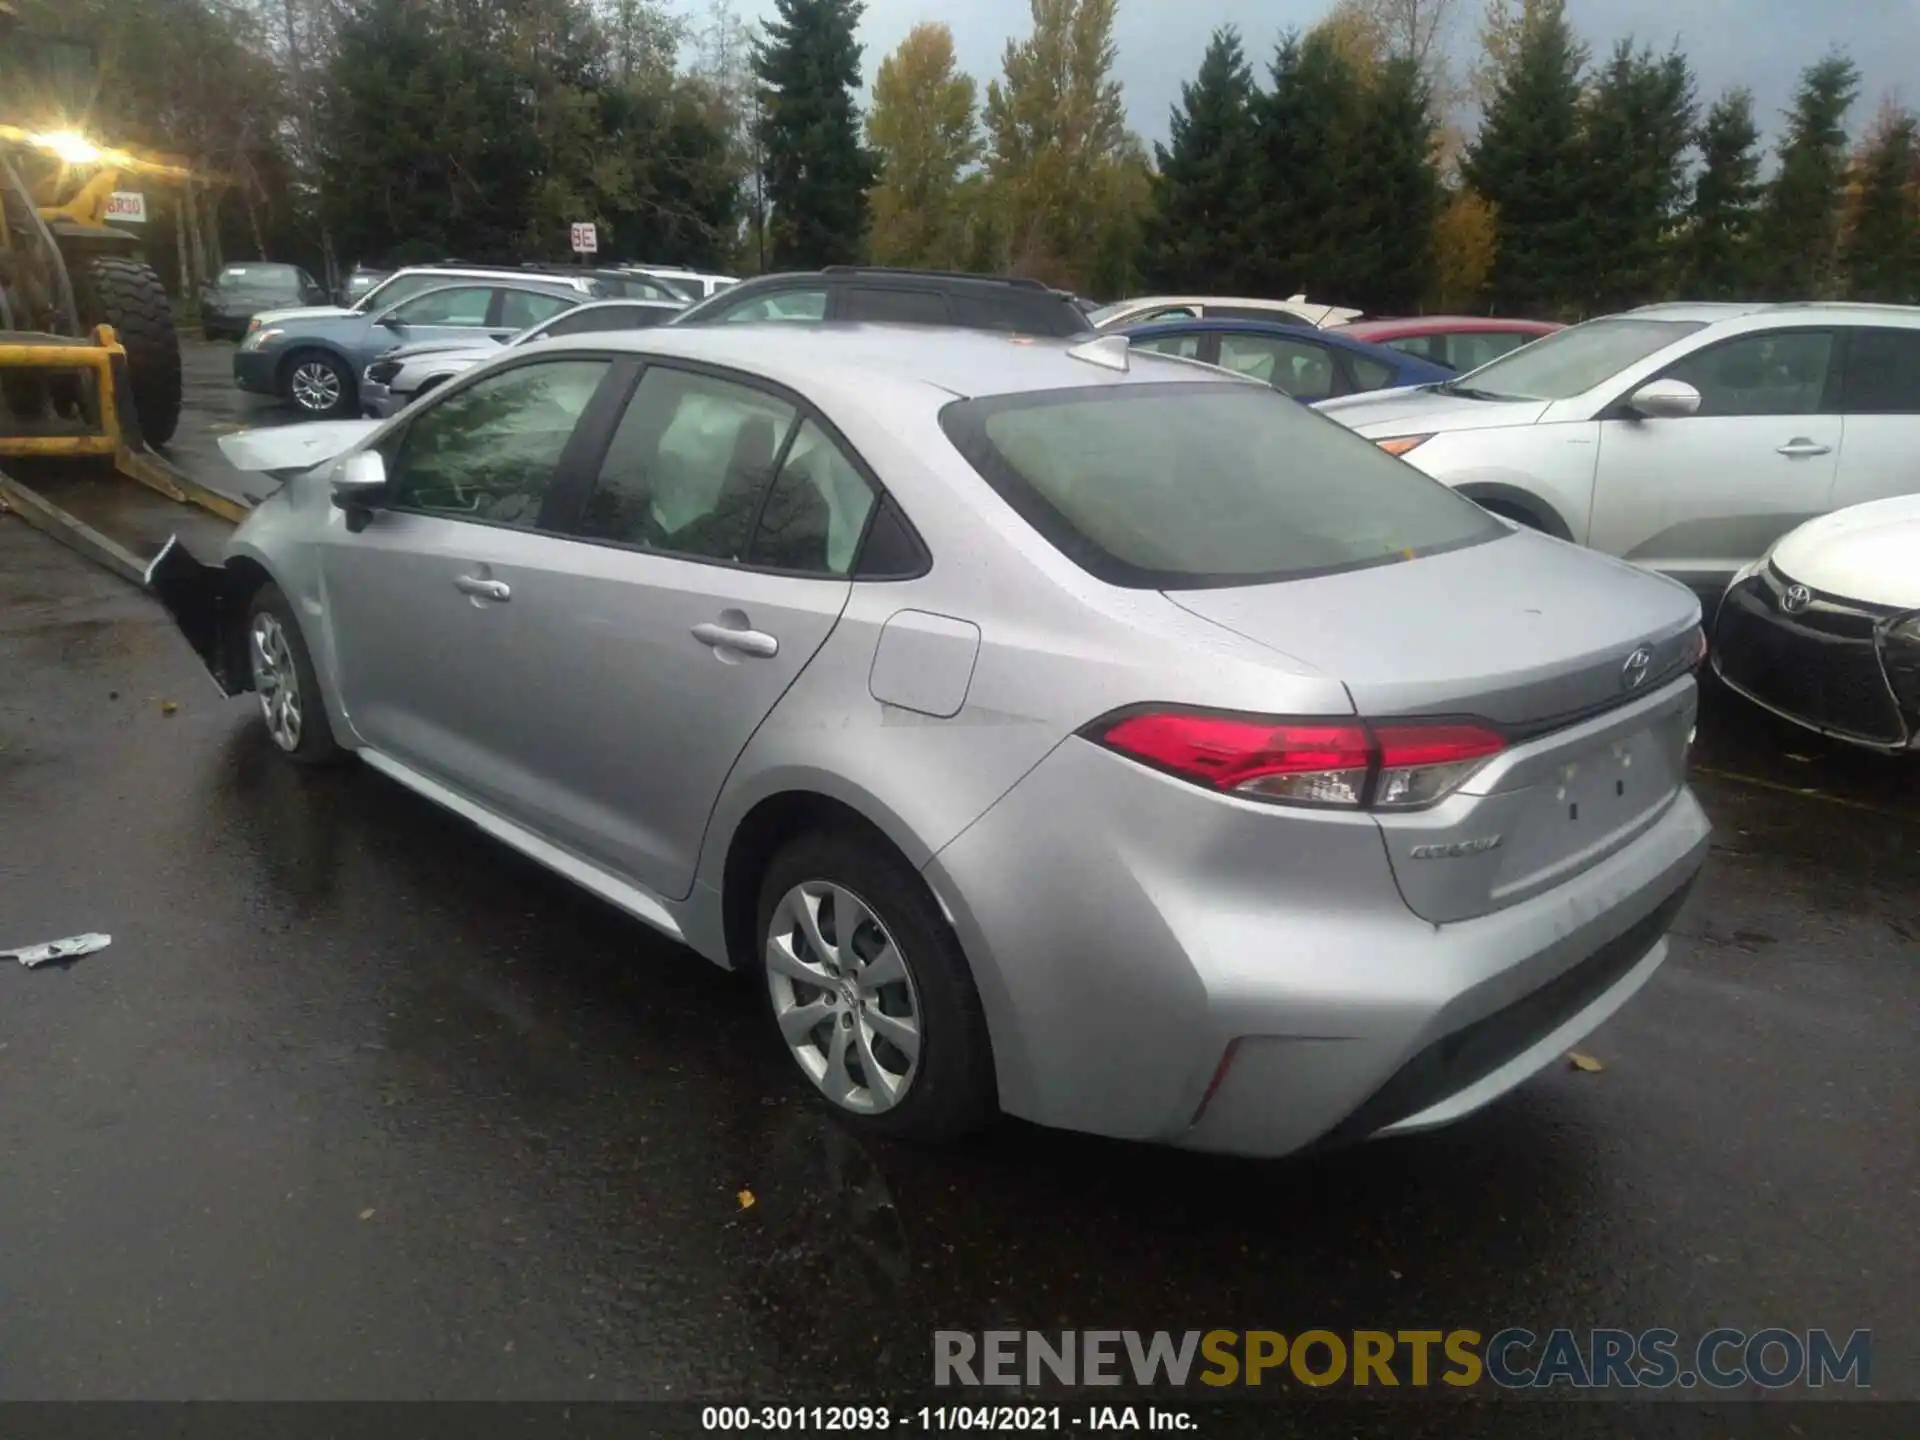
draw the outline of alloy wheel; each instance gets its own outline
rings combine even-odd
[[[256,615],[251,625],[249,653],[251,675],[267,730],[275,745],[284,752],[293,753],[301,742],[303,716],[298,674],[286,632],[277,616],[264,612]]]
[[[920,1002],[903,954],[871,906],[847,888],[827,881],[805,881],[789,890],[774,909],[765,946],[767,977],[777,1022],[796,1061],[831,1102],[852,1113],[877,1115],[903,1102],[917,1073],[922,1045]]]
[[[319,361],[306,361],[297,366],[292,373],[290,381],[291,393],[297,405],[304,410],[317,413],[332,411],[341,401],[341,383],[339,375],[331,366]]]

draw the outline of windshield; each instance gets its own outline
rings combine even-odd
[[[1108,386],[954,402],[941,413],[942,428],[983,477],[1061,552],[1103,581],[1134,588],[1184,589],[1277,581],[1405,561],[1506,535],[1506,528],[1478,507],[1338,424],[1263,386],[1203,382]]]
[[[1615,317],[1590,321],[1536,340],[1441,388],[1481,398],[1550,401],[1565,399],[1588,392],[1625,368],[1703,327],[1702,322]]]
[[[220,287],[263,287],[284,290],[297,290],[299,286],[298,270],[291,265],[268,263],[257,263],[242,265],[228,265],[221,270],[217,283]]]

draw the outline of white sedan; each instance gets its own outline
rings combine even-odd
[[[1714,670],[1731,689],[1787,720],[1845,741],[1883,751],[1920,750],[1920,495],[1906,495],[1853,506],[1813,520],[1788,533],[1762,558],[1739,572],[1720,605],[1712,647]]]

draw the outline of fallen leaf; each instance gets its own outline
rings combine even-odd
[[[737,1195],[738,1206],[743,1210],[750,1208],[756,1203],[756,1198],[750,1189],[741,1189]]]
[[[361,1211],[358,1218],[362,1221],[370,1220],[374,1215],[376,1211],[372,1208],[368,1208]]]
[[[1603,1071],[1605,1067],[1598,1059],[1582,1052],[1573,1051],[1568,1053],[1568,1058],[1573,1068],[1590,1073],[1597,1073]]]
[[[160,703],[161,712],[165,715],[174,715],[179,709],[178,703],[172,700],[162,700]]]

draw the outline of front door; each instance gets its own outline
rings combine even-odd
[[[1589,545],[1657,570],[1704,591],[1716,590],[1784,533],[1829,508],[1843,431],[1832,384],[1836,346],[1834,331],[1808,329],[1755,333],[1708,346],[1675,362],[1660,377],[1685,381],[1701,393],[1699,412],[1684,418],[1644,419],[1614,409],[1602,416]]]
[[[552,706],[544,724],[553,784],[567,813],[561,843],[671,899],[689,893],[707,821],[734,761],[831,632],[849,596],[853,550],[872,504],[872,491],[820,426],[783,397],[720,376],[650,365],[618,425],[596,477],[567,523],[577,537],[566,596],[570,638],[551,649],[552,683],[568,703]]]
[[[1834,509],[1888,497],[1920,493],[1920,413],[1920,329],[1858,328],[1844,332],[1846,354],[1843,394],[1844,438],[1832,501]]]
[[[567,626],[565,590],[554,583],[575,546],[539,528],[573,456],[577,424],[614,366],[602,358],[554,358],[501,370],[426,403],[390,446],[388,499],[358,534],[335,514],[322,549],[323,597],[343,705],[363,742],[483,804],[538,828],[545,800],[543,718],[570,699],[552,689],[552,636]]]

